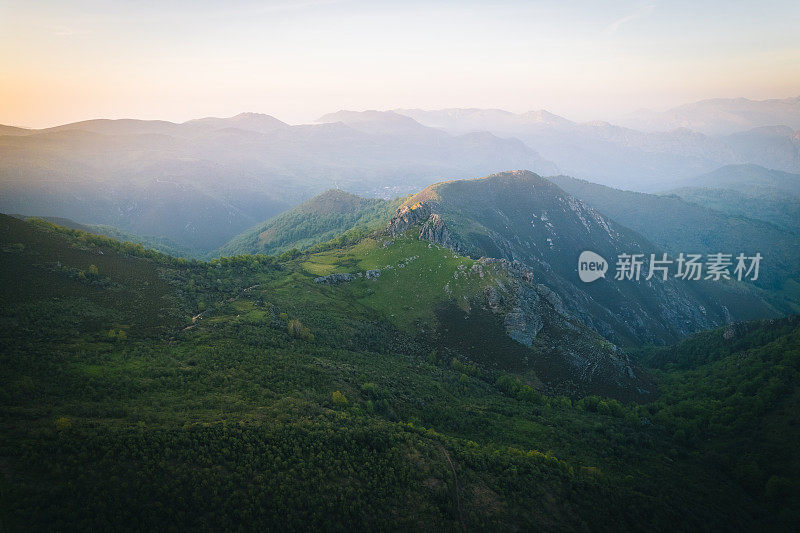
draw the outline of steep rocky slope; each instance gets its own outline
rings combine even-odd
[[[517,261],[490,258],[472,259],[439,244],[418,239],[414,231],[402,235],[363,239],[358,245],[309,255],[303,264],[305,270],[314,275],[315,292],[320,291],[332,302],[355,302],[366,307],[375,318],[386,320],[412,337],[437,349],[438,358],[449,361],[454,358],[485,372],[510,372],[524,377],[526,383],[543,393],[576,397],[595,394],[626,400],[647,400],[653,393],[652,381],[622,350],[585,325],[567,310],[559,295],[535,279],[532,269]]]
[[[598,211],[644,236],[669,253],[714,253],[723,251],[727,253],[761,253],[763,257],[759,278],[753,283],[770,303],[784,313],[800,313],[800,282],[800,251],[796,234],[789,229],[755,219],[759,214],[754,211],[747,217],[729,214],[684,200],[674,195],[662,196],[620,190],[565,176],[547,178],[569,193]],[[763,185],[762,190],[766,191],[770,181],[758,181]],[[781,192],[784,201],[790,198],[786,192]],[[718,200],[724,200],[723,194],[718,194]]]
[[[549,288],[561,299],[566,313],[617,343],[642,342],[660,343],[672,341],[693,332],[736,319],[776,314],[749,287],[731,284],[656,278],[645,280],[648,266],[646,260],[641,280],[613,280],[613,266],[619,254],[660,254],[660,249],[639,235],[614,222],[541,177],[526,171],[515,171],[490,176],[482,179],[445,182],[428,187],[399,208],[388,229],[389,234],[399,235],[412,228],[420,237],[474,257],[487,257],[517,261],[529,268],[533,280]],[[577,276],[578,256],[585,250],[596,252],[609,262],[610,269],[606,276],[591,283],[582,283]]]

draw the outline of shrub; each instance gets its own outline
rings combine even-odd
[[[376,384],[371,382],[369,383],[364,383],[361,387],[361,391],[367,398],[377,399],[379,396],[378,392],[378,388]]]

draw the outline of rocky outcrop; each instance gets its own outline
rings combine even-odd
[[[418,202],[411,205],[404,205],[399,208],[388,226],[387,231],[391,236],[398,236],[404,233],[408,229],[413,226],[421,224],[429,218],[433,212],[434,202]]]
[[[625,353],[587,327],[580,318],[572,314],[557,293],[538,281],[530,268],[521,262],[490,258],[481,258],[470,269],[460,271],[460,276],[490,275],[497,283],[483,288],[484,308],[501,317],[504,330],[509,337],[531,351],[521,356],[527,360],[541,383],[544,392],[553,395],[564,394],[577,397],[589,394],[602,394],[626,400],[643,398],[652,393],[652,383],[646,373],[641,372]]]
[[[368,270],[364,272],[359,272],[354,274],[350,273],[336,273],[324,276],[314,278],[314,283],[325,284],[336,284],[354,281],[355,279],[365,277],[366,279],[375,280],[379,278],[381,274],[381,269],[375,269],[373,270]]]
[[[329,275],[315,278],[314,281],[315,283],[328,284],[336,284],[344,282],[348,282],[352,281],[357,277],[353,274],[349,273],[335,273]]]
[[[387,233],[393,236],[398,236],[414,226],[420,226],[419,239],[441,245],[457,251],[461,250],[461,245],[448,228],[443,218],[438,211],[440,205],[435,201],[425,201],[399,207],[387,229]]]
[[[440,215],[436,213],[432,213],[424,223],[421,228],[419,238],[426,241],[433,242],[451,248],[455,249],[457,245],[452,236],[444,221]]]

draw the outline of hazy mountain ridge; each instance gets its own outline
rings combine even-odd
[[[789,195],[800,201],[800,174],[783,172],[762,167],[757,165],[751,164],[747,165],[729,165],[718,169],[712,172],[677,181],[673,184],[675,188],[688,187],[693,187],[734,190],[751,197],[766,196],[773,196],[777,194]]]
[[[762,125],[748,131],[713,137],[684,128],[665,132],[644,132],[599,121],[576,123],[542,110],[516,114],[501,110],[453,109],[437,111],[410,110],[353,112],[341,111],[320,117],[324,123],[292,126],[265,114],[245,113],[229,118],[207,118],[183,122],[95,119],[39,130],[5,128],[0,135],[0,207],[1,211],[65,217],[84,223],[110,225],[135,234],[161,236],[202,255],[224,244],[237,234],[328,188],[341,188],[363,196],[393,198],[418,191],[437,179],[473,177],[510,168],[529,168],[545,176],[564,172],[594,181],[645,191],[671,189],[674,183],[731,163],[748,163],[793,172],[800,172],[800,135],[789,127]]]
[[[404,114],[424,124],[457,134],[473,131],[489,131],[497,135],[517,137],[557,165],[565,173],[605,184],[647,191],[662,188],[664,183],[710,171],[727,164],[752,163],[789,172],[800,172],[800,139],[792,127],[776,127],[773,122],[757,123],[744,131],[722,135],[709,135],[681,126],[670,127],[660,131],[642,131],[601,121],[574,122],[542,110],[517,114],[495,109],[449,109],[441,110],[397,109],[397,113]]]
[[[641,110],[620,118],[621,124],[648,131],[656,131],[677,128],[690,128],[711,135],[723,135],[735,133],[763,126],[785,125],[795,130],[800,130],[800,97],[792,97],[784,99],[754,100],[743,98],[724,98],[710,99],[678,106],[663,112]]]
[[[662,194],[677,196],[688,202],[703,206],[729,215],[749,218],[770,223],[781,229],[800,234],[800,201],[796,197],[788,196],[784,193],[772,192],[774,193],[763,192],[756,195],[749,195],[733,189],[702,187],[681,187]]]
[[[369,196],[393,197],[420,189],[439,176],[467,177],[506,167],[554,168],[521,142],[482,135],[456,137],[419,125],[413,127],[419,135],[367,133],[342,123],[290,126],[266,115],[244,114],[228,119],[204,119],[178,124],[162,121],[112,120],[87,121],[18,135],[0,135],[0,211],[62,216],[79,222],[112,225],[137,234],[162,236],[203,253],[218,247],[238,233],[333,185]]]
[[[723,167],[710,173],[679,181],[674,184],[675,188],[662,194],[678,196],[690,202],[731,215],[740,216],[772,223],[780,228],[800,234],[800,174],[792,174],[768,169],[755,165],[736,165]]]

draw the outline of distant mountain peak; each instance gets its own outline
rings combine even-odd
[[[333,188],[315,196],[298,206],[297,210],[308,213],[312,212],[317,214],[330,213],[344,213],[356,210],[370,201],[352,193],[337,188]]]
[[[647,131],[663,131],[682,126],[710,135],[726,135],[742,132],[763,126],[784,125],[794,129],[800,128],[800,97],[792,97],[780,99],[756,100],[741,97],[737,98],[717,98],[698,101],[677,106],[662,112],[644,110],[635,112],[622,119],[622,125]]]
[[[428,142],[435,138],[447,136],[447,134],[435,128],[423,125],[411,117],[391,111],[379,111],[375,110],[359,111],[340,110],[334,113],[324,115],[318,119],[318,123],[341,123],[361,132],[376,135],[402,136],[419,141]]]
[[[234,117],[232,118],[247,117],[267,117],[273,119],[275,118],[267,114],[255,112],[243,112],[238,114]]]
[[[348,124],[378,121],[421,125],[412,118],[392,111],[367,110],[363,111],[339,110],[340,111],[326,114],[318,118],[316,122],[320,123],[341,122]]]
[[[521,114],[520,117],[542,123],[549,124],[571,124],[572,122],[560,116],[540,108],[539,110],[534,110]]]
[[[190,128],[196,128],[216,130],[228,128],[233,128],[255,132],[264,134],[291,127],[289,125],[270,115],[252,112],[244,112],[228,118],[208,117],[187,121],[181,125]]]

